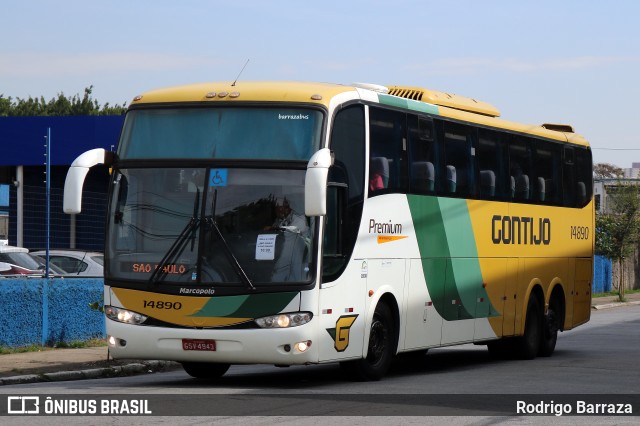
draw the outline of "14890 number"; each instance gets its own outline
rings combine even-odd
[[[179,310],[183,308],[181,302],[158,301],[150,300],[144,300],[143,307],[145,308],[158,309],[175,310]]]
[[[585,240],[589,239],[589,227],[581,226],[571,226],[571,239],[581,240]]]

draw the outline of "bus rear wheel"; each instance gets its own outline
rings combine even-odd
[[[550,303],[547,313],[544,317],[543,322],[543,328],[538,356],[548,357],[551,356],[554,352],[557,340],[558,332],[561,326],[561,310],[560,303],[557,299],[553,299]]]
[[[528,302],[524,334],[515,340],[515,345],[516,355],[521,359],[532,359],[536,357],[540,349],[542,330],[542,322],[540,309],[538,300],[536,296],[532,294]]]
[[[371,326],[368,346],[368,350],[366,358],[354,361],[349,361],[341,363],[341,367],[357,380],[366,381],[373,381],[380,380],[388,370],[391,364],[395,351],[395,337],[396,335],[394,318],[390,309],[385,303],[379,303],[375,310]]]
[[[189,362],[182,362],[183,369],[191,376],[195,378],[204,379],[216,379],[221,377],[227,372],[230,367],[230,364],[222,363]]]

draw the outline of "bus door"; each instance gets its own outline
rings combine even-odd
[[[323,361],[340,360],[361,357],[364,343],[365,302],[368,272],[367,260],[356,259],[351,261],[342,274],[334,281],[321,284],[319,292],[319,307],[318,311],[321,328],[316,339],[318,344],[319,360]]]

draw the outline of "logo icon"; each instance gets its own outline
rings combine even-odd
[[[39,414],[39,396],[8,396],[8,407],[7,414]]]
[[[355,321],[359,314],[349,315],[339,317],[336,323],[336,328],[327,329],[327,331],[334,340],[335,343],[334,347],[337,352],[342,352],[346,350],[349,344],[350,330]]]

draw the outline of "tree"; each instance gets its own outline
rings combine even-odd
[[[624,173],[623,169],[611,164],[605,163],[596,163],[593,168],[594,174],[594,179],[618,179],[623,177]]]
[[[619,181],[618,185],[608,187],[608,192],[610,211],[597,215],[596,220],[596,253],[603,255],[618,263],[620,274],[618,285],[619,297],[620,301],[625,301],[625,286],[623,268],[624,260],[634,253],[636,247],[640,241],[640,199],[638,195],[639,186]]]
[[[91,97],[93,86],[84,89],[84,94],[82,98],[77,94],[72,97],[66,97],[63,93],[59,93],[57,97],[47,101],[43,97],[23,99],[17,97],[15,101],[10,97],[6,98],[0,93],[0,116],[75,116],[98,115],[122,115],[126,110],[126,104],[111,106],[107,102],[103,107]]]

